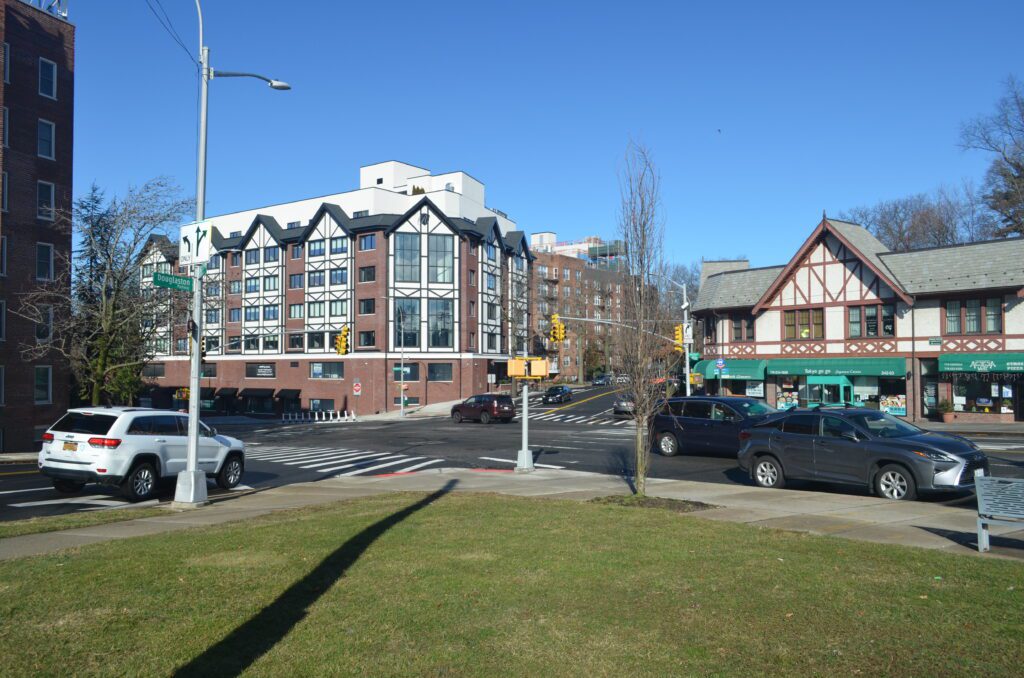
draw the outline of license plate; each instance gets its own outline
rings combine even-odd
[[[77,442],[63,442],[63,451],[69,451],[73,452],[77,451]]]

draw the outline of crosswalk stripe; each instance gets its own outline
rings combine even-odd
[[[339,466],[329,468],[317,469],[322,473],[327,473],[364,465],[381,461],[397,459],[408,459],[407,455],[401,455],[385,456],[390,453],[380,453],[372,455],[368,455],[368,458],[363,458],[357,461]],[[369,457],[378,457],[377,459],[369,460]]]
[[[413,457],[411,458],[406,458],[373,466],[368,468],[361,469],[357,469],[340,474],[342,476],[352,476],[365,473],[368,473],[379,469],[393,466],[411,461],[417,461],[426,458],[424,457]]]
[[[300,466],[303,469],[312,469],[325,470],[320,467],[337,465],[340,462],[357,462],[361,460],[385,456],[391,453],[382,452],[377,453],[370,453],[351,455],[346,455],[342,457],[319,460],[309,464]]]
[[[313,462],[320,461],[338,460],[355,455],[366,453],[366,450],[340,449],[328,454],[320,454],[313,456],[308,456],[306,458],[280,462],[286,465],[300,465]]]
[[[399,469],[399,472],[411,472],[419,469],[426,466],[442,462],[445,460],[439,459],[432,459],[412,466],[401,469]]]
[[[277,452],[266,454],[262,453],[248,456],[258,459],[270,460],[292,458],[296,458],[300,456],[306,456],[310,455],[328,453],[336,450],[336,448],[311,448],[284,452]]]

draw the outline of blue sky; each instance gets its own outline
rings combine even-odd
[[[421,3],[205,1],[206,36],[214,69],[258,72],[291,82],[293,91],[276,93],[254,79],[217,79],[211,84],[208,215],[357,188],[359,166],[395,158],[437,171],[464,170],[486,183],[489,204],[506,212],[526,231],[555,230],[561,239],[615,235],[619,167],[631,137],[651,147],[662,174],[669,257],[681,261],[746,254],[755,266],[786,262],[822,214],[982,177],[989,160],[957,147],[960,122],[991,111],[1008,75],[1024,76],[1019,36],[1024,14],[1022,2],[704,3]],[[70,19],[77,25],[75,165],[76,195],[84,193],[93,181],[115,193],[159,174],[175,178],[190,195],[194,192],[198,78],[191,60],[158,23],[143,0],[70,4]],[[193,0],[160,0],[191,53],[197,52],[197,24]]]

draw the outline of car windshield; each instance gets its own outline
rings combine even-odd
[[[117,419],[117,416],[101,414],[94,414],[82,412],[69,412],[51,427],[50,431],[73,433],[77,433],[97,435],[106,435]]]
[[[749,417],[770,414],[778,412],[778,410],[759,401],[755,400],[736,402],[737,408],[743,412],[745,416]]]
[[[550,387],[547,391],[548,396],[549,395],[553,395],[558,394],[562,391],[560,387]]]
[[[865,412],[849,415],[848,418],[866,429],[875,436],[886,438],[894,438],[905,437],[922,433],[922,429],[888,414],[880,412]]]

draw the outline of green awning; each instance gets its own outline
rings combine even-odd
[[[963,354],[939,354],[939,372],[980,373],[1024,373],[1024,353],[965,353]]]
[[[765,380],[765,360],[749,360],[731,359],[725,358],[725,370],[722,375],[723,380]],[[718,375],[715,365],[716,360],[701,360],[694,365],[693,372],[702,374],[707,379],[717,379]]]
[[[806,376],[876,376],[904,378],[907,370],[905,358],[878,357],[880,358],[831,358],[783,359],[767,361],[767,375]]]

